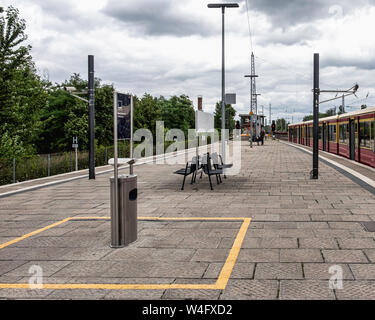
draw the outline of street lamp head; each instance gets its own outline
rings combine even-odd
[[[64,86],[64,90],[70,93],[74,92],[75,90],[76,92],[76,88],[74,87]]]
[[[238,3],[210,3],[212,4],[208,4],[208,8],[235,8],[239,7]]]

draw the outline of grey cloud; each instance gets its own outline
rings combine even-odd
[[[323,59],[322,58],[321,65],[323,67],[354,67],[358,69],[365,70],[375,70],[375,62],[372,54],[372,57],[360,58],[358,56],[348,57],[344,57],[334,56]]]
[[[72,6],[64,1],[52,1],[38,0],[34,0],[33,2],[34,4],[38,4],[42,10],[50,15],[52,15],[60,20],[65,21],[71,21],[77,19],[78,19],[79,22],[79,15],[74,11]]]
[[[258,41],[258,44],[265,45],[272,44],[272,45],[276,44],[280,44],[288,46],[293,45],[308,45],[309,41],[318,39],[321,35],[320,31],[315,28],[316,27],[310,26],[299,26],[295,27],[291,27],[286,30],[280,29],[275,30],[266,34],[262,35]]]
[[[215,26],[210,26],[207,22],[203,21],[199,18],[199,14],[192,15],[188,12],[181,11],[178,5],[179,1],[163,0],[158,0],[150,1],[146,0],[121,2],[114,0],[109,0],[106,7],[103,9],[103,13],[116,19],[128,25],[132,26],[137,30],[149,35],[157,36],[162,35],[186,36],[197,35],[204,36],[217,33]]]
[[[375,5],[375,0],[356,0],[355,3],[351,0],[272,0],[247,0],[248,1],[250,11],[254,11],[262,13],[268,16],[274,27],[288,28],[287,27],[326,18],[332,16],[344,15],[351,12],[356,8],[367,5]],[[246,6],[242,6],[242,10],[246,10]],[[241,0],[243,2],[246,0]]]

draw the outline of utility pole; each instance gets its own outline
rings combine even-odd
[[[94,80],[94,56],[89,54],[88,59],[88,89],[89,111],[89,179],[95,179],[95,121],[95,103]]]
[[[222,102],[221,100],[222,106],[222,132],[221,136],[222,142],[222,155],[224,163],[226,163],[226,156],[225,151],[226,147],[225,126],[225,36],[225,22],[224,18],[225,16],[225,8],[237,8],[240,6],[236,3],[211,3],[213,4],[208,4],[208,8],[221,8],[222,16],[222,79]]]
[[[252,149],[253,143],[253,137],[254,133],[253,128],[253,122],[254,108],[256,112],[256,118],[257,116],[257,96],[261,94],[256,94],[256,78],[259,76],[255,74],[255,60],[253,52],[252,51],[251,58],[251,73],[250,75],[246,75],[244,76],[250,78],[250,130],[250,146]]]
[[[319,83],[319,54],[315,52],[314,57],[314,73],[313,104],[313,169],[311,173],[311,179],[318,179],[319,152],[318,143],[318,136],[319,114],[319,96],[320,92]]]
[[[342,110],[344,114],[345,112],[345,96],[343,93],[342,98]]]

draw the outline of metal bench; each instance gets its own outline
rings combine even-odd
[[[187,176],[191,174],[192,174],[191,185],[195,180],[196,172],[198,168],[197,163],[198,165],[197,157],[193,157],[191,162],[187,162],[185,168],[175,171],[174,174],[184,175],[182,176],[184,176],[181,190],[184,190],[184,188],[186,177]]]

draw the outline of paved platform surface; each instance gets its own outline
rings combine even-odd
[[[291,146],[275,141],[266,141],[265,145],[250,149],[247,142],[243,142],[241,173],[229,177],[211,192],[207,176],[194,185],[187,183],[184,191],[180,190],[182,177],[171,173],[182,165],[146,165],[137,167],[139,195],[138,200],[139,229],[138,240],[127,248],[110,249],[110,221],[104,217],[109,216],[109,174],[98,175],[95,181],[82,179],[19,194],[0,199],[0,298],[7,299],[240,299],[375,299],[375,233],[365,231],[360,222],[375,221],[375,196],[328,165],[320,163],[320,180],[310,180],[311,156]],[[32,276],[29,272],[32,265],[43,269],[43,282],[48,287],[34,290],[26,288]],[[330,267],[339,265],[343,272],[343,289],[330,290],[329,285]],[[252,218],[250,225],[244,229],[244,220],[232,218]]]

